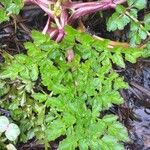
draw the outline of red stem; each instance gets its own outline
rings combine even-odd
[[[69,3],[65,5],[68,7],[70,7],[70,9],[76,9],[70,17],[68,22],[69,24],[73,24],[75,20],[87,14],[93,13],[97,11],[104,10],[112,8],[115,8],[116,6],[116,5],[126,2],[126,0],[102,0],[104,1],[97,2],[93,2],[79,3],[71,2],[73,3],[69,2]]]
[[[60,17],[54,15],[52,11],[50,10],[49,5],[50,4],[54,4],[56,3],[52,0],[51,1],[47,0],[24,0],[24,3],[33,3],[37,5],[47,13],[48,17],[48,19],[46,25],[43,30],[44,35],[47,31],[49,33],[50,37],[56,40],[56,41],[60,41],[63,37],[65,35],[64,31],[64,27],[67,23],[72,24],[73,24],[75,20],[76,20],[82,16],[92,13],[102,10],[110,9],[111,8],[115,8],[117,4],[120,4],[126,2],[126,0],[102,0],[98,2],[73,2],[69,1],[61,4],[62,9],[63,9],[61,14]],[[57,27],[57,29],[52,29],[50,25],[53,20],[56,23]],[[72,14],[69,18],[69,10],[72,10]]]

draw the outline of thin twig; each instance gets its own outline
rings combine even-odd
[[[131,80],[130,85],[132,85],[133,86],[142,92],[150,97],[150,91],[147,89],[143,87],[132,81]]]

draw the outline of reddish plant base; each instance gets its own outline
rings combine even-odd
[[[26,4],[28,3],[28,4],[32,3],[39,6],[42,10],[43,9],[48,16],[47,22],[43,30],[43,34],[48,33],[52,39],[56,40],[57,42],[61,41],[65,34],[64,30],[64,26],[67,24],[72,25],[76,20],[85,15],[90,14],[95,12],[113,8],[117,7],[115,6],[117,5],[126,2],[126,0],[104,0],[93,2],[77,2],[59,0],[57,1],[50,0],[52,1],[46,0],[24,0],[25,5]]]

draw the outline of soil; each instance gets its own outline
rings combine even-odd
[[[130,143],[125,144],[126,150],[150,150],[150,59],[139,59],[136,64],[131,64],[128,62],[126,62],[126,69],[115,68],[117,72],[119,72],[122,77],[124,75],[125,81],[129,83],[129,89],[120,91],[121,94],[125,100],[125,102],[122,106],[116,107],[111,108],[110,111],[114,113],[119,115],[120,120],[127,128],[131,139]],[[32,40],[30,36],[30,30],[35,29],[42,30],[45,24],[46,17],[44,17],[44,12],[37,7],[31,6],[26,6],[22,11],[18,17],[14,16],[11,20],[0,25],[0,52],[1,54],[5,51],[12,55],[19,53],[26,53],[24,48],[23,43],[27,41]],[[105,25],[107,17],[112,14],[112,11],[108,11],[102,14],[97,13],[89,16],[83,21],[87,31],[91,34],[97,35],[102,37],[117,41],[126,42],[128,41],[129,26],[128,25],[124,31],[118,31],[110,33],[106,31],[106,27]],[[34,140],[27,142],[29,143],[19,145],[18,150],[40,150],[44,149],[43,145],[37,144],[35,140]],[[57,149],[58,142],[61,138],[51,143],[53,150]],[[147,9],[141,12],[140,11],[141,18],[146,11],[150,11],[150,1],[148,1],[148,5]],[[3,59],[0,54],[0,60],[2,63]]]

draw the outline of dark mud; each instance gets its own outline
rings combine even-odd
[[[125,105],[128,105],[128,109],[132,110],[131,111],[130,114],[126,120],[125,125],[126,125],[129,132],[130,137],[132,141],[130,142],[126,148],[129,150],[149,150],[150,148],[150,62],[149,64],[150,59],[139,59],[139,61],[134,65],[127,65],[127,66],[126,70],[122,72],[124,75],[125,79],[129,84],[129,89],[123,92],[125,96]]]

